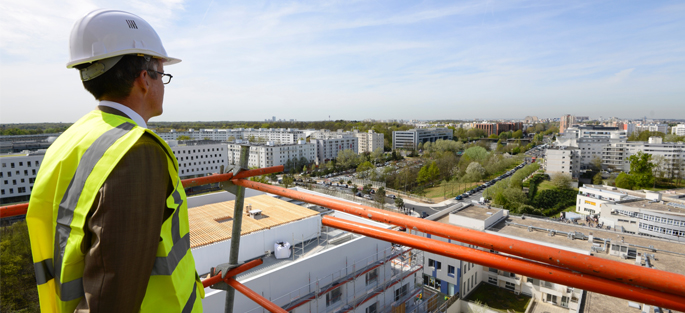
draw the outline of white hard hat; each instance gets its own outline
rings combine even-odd
[[[67,68],[72,68],[78,65],[107,59],[111,62],[102,62],[101,69],[96,71],[100,74],[105,72],[119,60],[121,56],[129,54],[138,54],[163,59],[165,66],[181,62],[181,59],[173,58],[168,56],[157,33],[145,20],[138,16],[124,11],[116,10],[99,9],[91,12],[76,22],[71,31],[69,48],[70,52],[70,58],[67,64]],[[86,78],[82,75],[82,80]]]

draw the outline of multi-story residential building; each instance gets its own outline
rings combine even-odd
[[[553,147],[545,149],[545,173],[550,174],[562,174],[569,175],[573,178],[578,178],[580,174],[580,151],[578,148],[570,147]]]
[[[360,153],[358,152],[359,139],[351,132],[343,132],[341,129],[336,132],[331,132],[328,129],[310,134],[310,141],[316,145],[316,163],[321,164],[333,159],[337,158],[339,152],[345,150],[352,150],[356,154]]]
[[[242,139],[251,141],[262,142],[273,142],[276,144],[295,144],[301,140],[305,140],[306,136],[304,131],[297,129],[284,129],[286,128],[275,129],[271,128],[267,129],[261,128],[263,129],[244,129],[242,133]]]
[[[250,146],[248,166],[257,168],[270,167],[281,165],[286,165],[288,160],[295,161],[300,161],[303,157],[307,161],[302,163],[308,164],[316,161],[316,144],[301,140],[295,144],[277,144],[273,142],[268,142],[265,144],[243,143],[232,143],[226,144],[228,151],[227,158],[230,165],[239,164],[241,146],[245,144]]]
[[[676,126],[672,127],[671,131],[671,135],[672,134],[679,136],[685,136],[685,124],[679,124]]]
[[[45,149],[33,152],[27,152],[15,154],[0,155],[0,203],[8,203],[28,201],[35,181],[36,176],[45,154]]]
[[[652,160],[657,166],[657,170],[663,172],[664,177],[675,177],[681,173],[685,173],[685,145],[681,142],[670,142],[664,143],[661,137],[650,137],[648,142],[622,142],[612,143],[604,146],[603,150],[602,159],[603,165],[609,166],[621,171],[630,172],[630,167],[629,156],[634,155],[641,151],[648,154],[652,155]]]
[[[236,278],[239,282],[289,312],[299,313],[322,312],[388,312],[394,309],[426,312],[425,303],[420,304],[413,301],[422,290],[422,252],[392,245],[391,243],[323,226],[321,221],[323,215],[359,222],[375,227],[390,228],[389,225],[363,219],[344,213],[285,199],[281,199],[250,190],[245,199],[246,211],[249,215],[243,218],[240,241],[239,262],[261,258],[264,264],[240,274]],[[231,225],[232,211],[234,197],[226,192],[189,198],[190,243],[197,270],[204,277],[211,268],[228,260],[231,242]],[[225,291],[205,288],[205,296],[203,300],[204,312],[224,312]],[[263,307],[236,291],[233,312],[263,312]],[[301,191],[322,196],[328,195],[297,189]]]
[[[306,138],[304,130],[285,128],[276,129],[272,128],[266,129],[246,129],[238,128],[236,129],[201,129],[198,131],[191,129],[184,132],[177,132],[175,131],[156,134],[165,140],[177,140],[180,136],[188,137],[193,140],[213,140],[233,142],[237,140],[249,140],[255,142],[265,142],[270,141],[279,144],[293,144]]]
[[[636,131],[641,131],[660,132],[666,134],[668,131],[668,125],[666,124],[643,124],[636,127]]]
[[[474,123],[472,128],[480,129],[486,132],[487,136],[494,135],[492,134],[498,135],[503,132],[512,131],[523,130],[523,122],[507,122],[505,123]]]
[[[384,149],[384,134],[380,133],[375,133],[372,129],[367,132],[359,132],[355,130],[354,134],[358,139],[358,153],[372,152],[379,148],[382,150]]]
[[[452,140],[453,136],[453,131],[448,128],[427,128],[425,129],[415,129],[404,131],[393,131],[393,150],[400,149],[414,150],[418,149],[419,143],[432,142],[439,140]]]
[[[175,156],[179,165],[179,176],[182,178],[200,177],[215,173],[219,173],[222,165],[226,167],[229,163],[227,163],[227,144],[216,141],[182,141],[170,140],[167,141]]]
[[[203,140],[226,141],[232,141],[242,139],[242,135],[244,130],[239,128],[240,129],[202,129],[198,130],[190,129],[186,131],[177,132],[172,130],[171,132],[156,133],[159,137],[166,141],[173,140],[178,140],[179,136],[180,138],[187,137],[191,140]]]
[[[574,124],[576,123],[576,121],[575,116],[566,114],[568,115],[566,115],[562,116],[560,120],[559,132],[563,134],[567,132],[565,131]]]
[[[474,308],[475,303],[466,300],[470,294],[482,284],[490,284],[509,291],[512,298],[528,297],[534,302],[534,307],[541,312],[582,312],[581,304],[584,296],[583,290],[577,289],[498,269],[484,266],[456,259],[447,258],[428,252],[424,252],[424,285],[450,295],[457,295],[458,299],[448,310],[448,312],[461,312],[480,311]],[[524,220],[509,215],[507,210],[459,204],[432,215],[426,218],[442,223],[459,226],[524,241],[556,247],[561,249],[589,255],[591,251],[575,248],[575,240],[557,235],[554,243],[545,242],[548,238],[542,238],[537,231],[529,231],[528,224],[532,222],[528,217]],[[438,240],[481,250],[486,249],[452,240],[412,231],[416,234]],[[486,250],[486,252],[506,254],[502,251]],[[533,223],[546,222],[545,219]]]

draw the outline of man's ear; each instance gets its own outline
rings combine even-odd
[[[149,80],[150,78],[149,74],[146,70],[142,70],[139,74],[135,80],[134,85],[137,85],[140,89],[142,94],[147,94],[147,93],[150,88],[150,84]]]

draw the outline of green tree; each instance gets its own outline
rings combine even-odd
[[[367,161],[362,163],[358,166],[356,171],[359,175],[361,178],[368,176],[367,173],[367,171],[372,170],[375,168],[373,164],[371,162]]]
[[[358,156],[353,150],[349,149],[347,149],[339,151],[337,156],[336,161],[338,165],[345,169],[347,169],[355,167],[359,164],[359,160]]]
[[[597,171],[601,171],[602,169],[602,161],[600,157],[599,156],[595,156],[590,162],[593,169],[593,170]]]
[[[593,176],[593,180],[592,180],[594,185],[601,185],[603,183],[603,179],[602,174],[598,172],[598,173]]]
[[[396,199],[395,197],[394,203],[397,208],[403,208],[404,206],[404,202],[402,198],[398,197]]]
[[[642,188],[652,186],[654,181],[653,169],[654,165],[650,162],[651,154],[646,154],[639,150],[638,153],[628,157],[630,164],[630,175],[634,183],[634,188]]]
[[[616,177],[615,181],[616,187],[627,189],[633,189],[635,185],[635,184],[631,175],[624,173],[626,172],[622,172]]]
[[[488,153],[486,149],[482,147],[478,146],[474,146],[469,148],[464,151],[464,156],[468,156],[471,160],[478,161],[480,161],[486,159],[488,155]]]
[[[383,206],[385,202],[386,192],[384,187],[379,187],[381,188],[378,188],[374,196],[374,201],[378,204],[379,208],[383,208]]]
[[[560,190],[563,190],[570,189],[571,178],[570,175],[563,174],[559,173],[555,174],[553,174],[551,178],[551,182],[554,187]]]
[[[484,176],[486,171],[480,163],[476,162],[471,162],[468,166],[466,170],[466,174],[465,179],[469,182],[476,182],[481,180]]]
[[[518,130],[514,132],[513,131],[512,138],[521,138],[523,137],[523,133],[522,130]]]
[[[182,136],[179,136],[175,139],[178,140],[191,140],[191,137],[184,135],[180,135]]]
[[[35,277],[27,225],[26,222],[22,221],[0,229],[1,234],[0,239],[0,311],[5,312],[13,312],[17,311],[36,312],[40,311],[37,291],[35,283]]]
[[[284,175],[282,179],[282,182],[285,188],[289,188],[289,186],[292,186],[294,182],[294,177],[291,175]]]

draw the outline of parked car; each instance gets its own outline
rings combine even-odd
[[[461,200],[464,198],[460,195],[456,196],[455,200]]]

